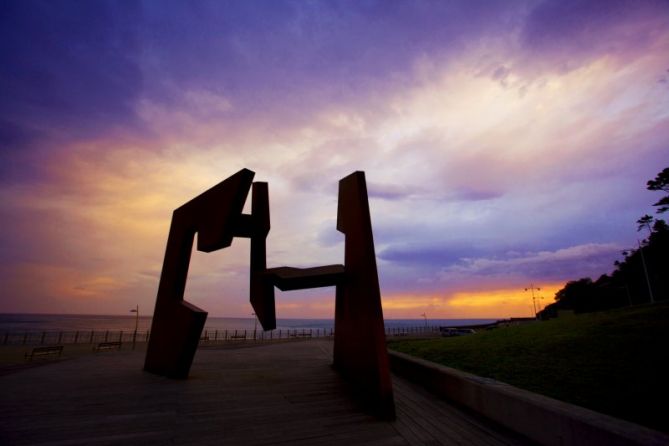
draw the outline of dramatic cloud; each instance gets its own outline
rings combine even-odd
[[[443,277],[447,281],[449,274],[486,275],[506,276],[523,274],[530,277],[540,277],[551,280],[567,280],[580,274],[585,276],[595,274],[600,271],[603,264],[613,258],[621,252],[621,247],[613,244],[588,244],[551,251],[544,251],[529,253],[509,252],[502,258],[476,258],[464,257],[458,264],[442,269]]]
[[[0,278],[6,285],[0,311],[118,313],[137,304],[152,309],[172,210],[243,167],[256,171],[256,180],[269,182],[272,227],[268,240],[268,265],[312,266],[343,261],[343,237],[336,229],[338,180],[356,170],[366,171],[384,304],[388,317],[417,317],[424,311],[449,317],[529,315],[527,296],[513,294],[534,282],[556,291],[561,281],[609,272],[620,251],[636,244],[635,219],[650,211],[653,200],[644,183],[669,163],[669,86],[666,82],[669,50],[669,13],[666,2],[576,2],[566,1],[470,2],[201,2],[185,4],[99,2],[92,4],[13,1],[0,5],[0,171],[1,191]],[[186,297],[215,315],[246,316],[252,312],[248,303],[248,241],[236,239],[231,248],[208,255],[194,251]],[[277,295],[278,317],[331,317],[334,291],[328,289]]]
[[[609,0],[606,4],[596,1],[564,0],[547,0],[534,7],[528,17],[522,31],[522,42],[533,52],[549,52],[562,69],[569,69],[574,62],[583,63],[594,54],[608,54],[614,56],[633,57],[641,52],[653,47],[657,42],[657,33],[662,33],[667,24],[669,5],[661,0]]]

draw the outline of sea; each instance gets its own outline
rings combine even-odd
[[[59,314],[0,314],[0,332],[9,333],[84,331],[134,331],[136,322],[138,332],[150,331],[152,316],[140,316],[138,320],[132,315],[81,315]],[[458,327],[493,323],[499,319],[388,319],[384,320],[386,329],[396,329],[426,326],[434,327],[439,326]],[[205,326],[205,330],[250,330],[261,329],[255,318],[208,317]],[[334,327],[334,319],[277,319],[277,329],[292,330],[324,329],[328,330]]]

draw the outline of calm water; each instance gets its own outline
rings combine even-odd
[[[135,319],[134,315],[122,316],[88,315],[19,314],[0,314],[0,332],[36,332],[47,331],[108,330],[113,331],[117,330],[132,331],[135,326]],[[240,329],[253,330],[256,326],[253,318],[239,318],[207,317],[205,329],[210,330]],[[277,329],[331,329],[335,322],[331,319],[277,319]],[[492,323],[497,319],[428,319],[427,323],[431,326],[459,326]],[[425,319],[386,319],[385,328],[415,327],[425,325]],[[142,332],[150,329],[151,317],[142,315],[139,319],[138,330]]]

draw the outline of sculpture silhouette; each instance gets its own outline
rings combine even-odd
[[[391,420],[395,417],[392,387],[386,344],[380,292],[365,177],[363,172],[355,172],[339,182],[337,229],[345,235],[345,279],[336,289],[334,359],[334,367],[355,385],[377,415]]]
[[[333,366],[350,382],[371,411],[381,418],[393,419],[395,415],[374,246],[365,177],[363,172],[355,172],[339,182],[337,229],[345,235],[345,265],[331,265],[309,268],[294,268],[290,267],[266,268],[266,237],[270,228],[268,188],[266,183],[252,183],[254,172],[244,169],[174,211],[159,288],[144,369],[150,372],[175,378],[186,378],[208,313],[182,300],[194,235],[198,232],[198,250],[209,252],[229,246],[234,236],[251,238],[250,279],[250,301],[264,330],[276,328],[274,286],[283,291],[336,285],[335,330]],[[243,205],[252,186],[252,215],[242,214]]]
[[[252,223],[250,269],[250,301],[256,315],[264,330],[270,330],[276,328],[274,286],[263,277],[266,270],[266,238],[270,228],[269,200],[267,183],[254,183],[252,191]]]
[[[366,183],[364,172],[355,172],[339,182],[337,229],[345,235],[345,265],[332,265],[302,269],[287,267],[273,268],[266,271],[267,280],[283,291],[336,285],[334,349],[333,365],[354,387],[357,393],[372,412],[382,418],[391,419],[395,417],[393,393],[386,344],[383,317]]]
[[[265,238],[269,228],[269,214],[267,200],[267,183],[257,183],[253,185],[258,197],[258,218],[241,213],[255,174],[246,168],[237,173],[175,210],[173,214],[158,291],[144,369],[150,372],[174,378],[187,378],[207,315],[205,311],[183,300],[194,237],[198,233],[197,246],[198,251],[210,252],[230,246],[234,237],[250,237],[252,246],[252,261],[259,262],[253,253],[259,253],[263,258],[262,262],[264,267],[264,250]],[[274,303],[272,294],[271,302],[251,300],[265,330],[275,329]],[[261,205],[264,190],[265,206]],[[268,294],[263,294],[262,299],[268,299]]]

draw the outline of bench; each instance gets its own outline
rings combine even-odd
[[[45,347],[37,347],[33,348],[31,353],[25,353],[25,360],[31,360],[35,357],[41,357],[56,356],[60,357],[63,350],[63,346],[49,346]]]
[[[295,333],[288,335],[292,338],[310,338],[312,337],[312,333],[308,333],[304,332],[306,333]]]
[[[95,352],[111,350],[120,350],[123,342],[117,341],[113,342],[102,342],[97,345],[93,349]]]
[[[232,335],[228,338],[231,339],[246,339],[246,335],[244,334],[240,335]]]

